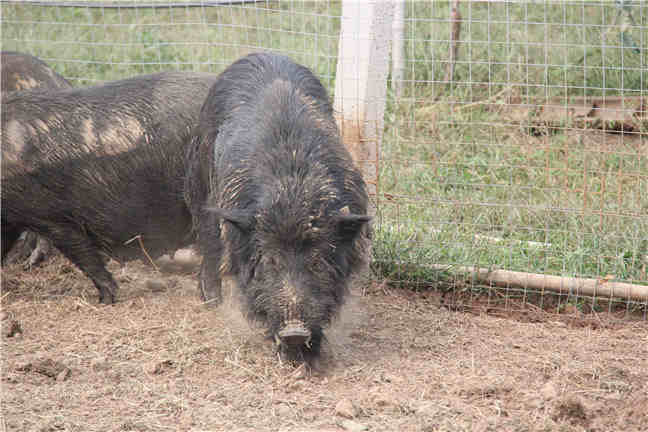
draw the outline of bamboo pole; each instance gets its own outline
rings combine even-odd
[[[430,267],[439,270],[448,270],[452,269],[469,274],[480,282],[502,287],[516,287],[539,290],[546,290],[554,292],[575,295],[584,295],[598,297],[613,297],[639,301],[648,301],[648,286],[619,282],[610,281],[606,278],[596,279],[568,277],[503,270],[492,270],[469,266],[462,266],[458,267],[436,264]]]

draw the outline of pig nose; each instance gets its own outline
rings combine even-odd
[[[288,322],[278,333],[278,337],[281,343],[291,346],[309,345],[311,337],[311,333],[302,322]]]

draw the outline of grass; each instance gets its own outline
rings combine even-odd
[[[3,5],[3,49],[24,51],[36,54],[54,66],[58,72],[82,85],[171,69],[176,70],[219,72],[236,59],[248,52],[262,48],[290,53],[297,61],[307,64],[325,81],[334,76],[339,26],[340,4],[330,6],[323,2],[286,4],[259,4],[255,6],[238,6],[195,8],[143,9],[109,9],[42,7],[26,5]],[[327,18],[328,14],[339,18]]]
[[[378,233],[379,250],[394,248],[402,241],[408,248],[400,248],[408,257],[424,257],[421,262],[465,264],[532,272],[593,277],[611,274],[620,279],[646,283],[645,258],[648,253],[648,183],[644,174],[648,171],[648,138],[645,133],[613,134],[565,127],[549,136],[533,136],[498,114],[486,112],[458,113],[442,100],[432,106],[403,102],[395,109],[413,113],[414,122],[403,121],[398,110],[387,123],[380,183],[383,192],[395,197],[385,201],[382,208],[385,220],[399,220],[395,228]],[[390,250],[387,254],[402,255]],[[502,239],[495,244],[493,238]]]
[[[630,13],[636,24],[625,29],[625,43],[622,39],[621,24],[630,21],[626,13],[617,18],[618,9],[611,3],[588,1],[555,1],[542,4],[532,2],[506,3],[466,3],[459,8],[464,22],[461,35],[462,51],[456,70],[455,82],[463,101],[478,100],[506,86],[512,86],[528,96],[601,95],[624,93],[640,93],[646,86],[646,49],[636,52],[628,43],[633,42],[646,45],[646,5],[637,5]],[[442,83],[448,57],[449,21],[449,2],[414,2],[408,5],[408,15],[418,17],[406,30],[406,51],[409,55],[408,80],[426,85]]]
[[[489,99],[500,108],[529,105],[551,99],[578,96],[648,96],[648,6],[640,2],[630,10],[635,24],[620,28],[627,18],[610,2],[462,3],[461,47],[453,83],[443,82],[448,56],[449,2],[408,2],[405,35],[406,68],[402,98],[396,99],[389,89],[380,171],[378,222],[374,248],[375,268],[385,276],[407,282],[434,283],[454,276],[415,265],[405,269],[393,263],[473,265],[531,272],[589,277],[613,275],[615,279],[647,284],[648,248],[648,137],[645,129],[617,134],[579,128],[569,124],[550,130],[536,130],[514,121],[490,104],[464,106]],[[125,9],[60,8],[2,4],[2,49],[30,52],[44,59],[78,86],[168,69],[218,72],[241,55],[262,48],[284,52],[312,68],[332,92],[334,85],[341,6],[339,2],[286,2],[209,8]]]

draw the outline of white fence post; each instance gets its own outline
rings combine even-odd
[[[405,61],[404,50],[405,40],[404,35],[405,23],[404,25],[405,9],[405,0],[395,0],[395,5],[392,32],[392,74],[391,87],[397,100],[401,97],[403,84]]]
[[[343,0],[335,90],[334,107],[344,142],[362,171],[368,184],[370,195],[377,192],[378,164],[383,127],[391,38],[392,22],[394,5],[393,1],[372,0],[368,1],[350,0]]]

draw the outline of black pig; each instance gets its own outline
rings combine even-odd
[[[36,88],[50,89],[55,88],[69,88],[73,86],[64,78],[51,69],[45,62],[31,55],[17,52],[7,51],[0,52],[0,63],[1,89],[2,93]]]
[[[185,196],[193,217],[203,258],[200,275],[199,288],[205,300],[220,301],[221,277],[232,276],[240,290],[250,318],[264,322],[283,356],[294,359],[315,359],[319,353],[324,331],[344,301],[350,279],[365,264],[368,241],[367,191],[363,179],[341,141],[326,90],[312,72],[285,56],[257,53],[242,58],[227,68],[210,91],[201,112],[199,126],[188,152]]]
[[[203,102],[210,87],[216,80],[216,75],[189,73],[161,73],[113,82],[94,87],[47,92],[33,91],[14,92],[6,96],[3,105],[2,128],[2,256],[25,228],[49,238],[57,248],[92,280],[99,291],[100,303],[114,303],[118,285],[103,264],[105,254],[120,261],[143,257],[143,248],[152,258],[189,244],[191,240],[191,216],[183,200],[184,157]]]
[[[72,87],[68,81],[53,70],[43,61],[31,55],[17,52],[3,51],[0,56],[1,93],[37,88],[42,89],[63,89]],[[25,231],[21,236],[22,241],[14,247],[10,255],[14,258],[13,261],[20,261],[27,259],[27,266],[36,265],[46,257],[51,248],[48,240],[29,231]]]

